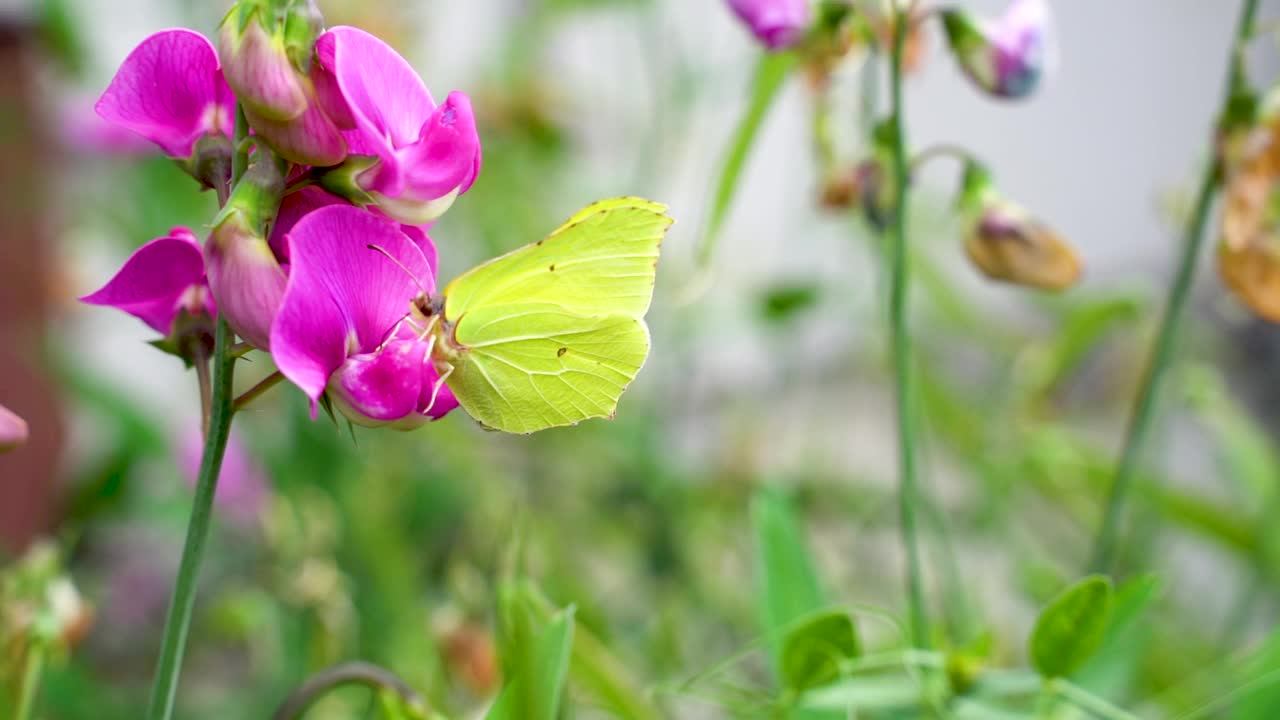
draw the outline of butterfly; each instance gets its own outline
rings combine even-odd
[[[614,415],[620,397],[642,367],[650,349],[650,334],[643,318],[651,303],[660,246],[672,221],[664,205],[637,198],[625,197],[601,201],[586,207],[545,238],[478,266],[451,281],[439,296],[419,304],[419,312],[429,321],[435,338],[432,359],[440,375],[465,411],[485,427],[512,433],[526,433]]]

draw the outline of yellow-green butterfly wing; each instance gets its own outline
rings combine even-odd
[[[464,409],[483,425],[508,432],[525,433],[613,415],[619,398],[644,363],[649,349],[649,332],[642,319],[651,301],[660,244],[671,221],[664,206],[637,198],[620,198],[592,204],[547,237],[475,268],[450,283],[444,290],[444,327],[450,329],[445,341],[453,368],[445,381]]]

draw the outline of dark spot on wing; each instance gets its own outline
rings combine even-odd
[[[555,270],[555,265],[553,264],[552,263],[549,267],[549,271],[554,272]]]
[[[558,349],[557,353],[557,357],[561,357],[565,355],[567,353],[568,349],[567,347],[562,347]]]

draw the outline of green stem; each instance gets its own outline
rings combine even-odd
[[[911,348],[907,325],[907,307],[909,280],[907,232],[909,173],[903,117],[903,52],[907,36],[909,15],[899,10],[894,22],[895,28],[891,56],[891,116],[896,207],[892,224],[890,265],[891,275],[889,306],[891,345],[896,393],[899,445],[899,514],[901,534],[907,557],[908,575],[907,583],[913,647],[930,647],[929,623],[925,607],[923,581],[915,510],[918,492],[917,470],[914,444],[913,401]]]
[[[217,326],[213,364],[213,394],[209,433],[206,437],[187,533],[172,599],[166,620],[160,658],[158,663],[147,717],[151,720],[167,720],[171,718],[195,600],[198,572],[208,534],[216,488],[232,419],[231,391],[234,360],[227,351],[232,341],[232,332],[224,319],[220,319]]]
[[[368,686],[376,691],[389,690],[398,694],[406,704],[415,709],[424,718],[430,710],[426,701],[405,682],[391,672],[372,664],[360,662],[349,662],[324,670],[308,679],[292,693],[285,700],[272,716],[272,720],[297,720],[322,696],[333,689],[345,685],[356,684]]]
[[[1146,371],[1138,391],[1128,429],[1089,564],[1091,572],[1110,572],[1114,563],[1119,529],[1125,505],[1150,431],[1160,385],[1171,364],[1181,321],[1184,314],[1203,244],[1210,211],[1221,182],[1222,168],[1216,152],[1204,168],[1193,212],[1185,229],[1182,253]],[[1222,105],[1225,113],[1239,84],[1242,70],[1238,58],[1239,49],[1251,32],[1259,0],[1245,0],[1231,51],[1230,74]]]
[[[25,664],[14,716],[14,720],[29,720],[33,711],[45,660],[46,648],[43,641],[37,640],[32,643],[26,657]]]
[[[1106,720],[1141,720],[1138,716],[1115,706],[1110,703],[1063,679],[1059,678],[1050,682],[1050,692],[1054,695],[1097,717]]]
[[[206,434],[189,523],[173,594],[167,616],[147,716],[148,720],[170,720],[172,714],[194,607],[198,574],[209,529],[217,483],[233,417],[232,390],[235,358],[230,351],[235,341],[234,334],[224,319],[219,318],[215,334],[209,428]],[[237,148],[233,156],[232,187],[240,180],[247,164],[245,153]],[[237,107],[236,138],[238,148],[248,131],[243,111]]]
[[[284,376],[279,371],[275,371],[262,380],[253,387],[236,398],[233,403],[233,409],[238,412],[243,409],[283,380]]]

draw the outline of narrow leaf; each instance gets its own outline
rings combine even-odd
[[[558,718],[569,666],[574,626],[573,620],[574,610],[570,607],[558,613],[545,628],[538,632],[516,674],[508,683],[494,705],[486,715],[486,720],[554,720]]]
[[[1030,642],[1030,653],[1035,667],[1044,677],[1051,678],[1069,675],[1086,662],[1098,648],[1104,637],[1110,618],[1114,593],[1111,579],[1095,575],[1084,579],[1062,592],[1042,611],[1035,625]]]
[[[792,53],[763,53],[758,64],[748,106],[735,131],[717,182],[710,213],[698,251],[698,263],[705,268],[711,261],[720,229],[736,192],[741,173],[763,120],[790,72],[796,64],[798,58]]]
[[[766,488],[757,493],[752,506],[752,517],[758,544],[758,560],[757,581],[759,585],[760,611],[765,632],[769,636],[776,668],[781,668],[782,637],[787,628],[801,618],[823,607],[824,603],[808,549],[787,498],[779,490]]]

